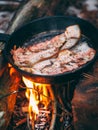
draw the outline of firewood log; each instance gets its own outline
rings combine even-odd
[[[0,79],[0,130],[6,130],[7,127],[10,121],[12,113],[14,109],[14,107],[16,100],[16,94],[8,95],[10,96],[4,96],[11,92],[18,89],[19,85],[18,87],[20,81],[20,77],[17,71],[12,68],[9,69],[13,69],[13,71],[11,70],[12,72],[9,72],[9,70],[7,66],[6,67],[6,68]],[[8,74],[10,73],[10,75]]]
[[[50,1],[42,0],[29,0],[26,4],[26,2],[20,6],[19,10],[17,11],[16,12],[11,21],[7,30],[6,29],[6,33],[10,33],[9,34],[11,33],[16,29],[30,21],[40,17],[45,16],[54,15],[54,12],[55,8],[60,4],[58,3],[62,0],[56,0],[58,1],[52,0],[54,1],[48,0]]]
[[[72,111],[73,115],[74,129],[77,130],[97,130],[98,128],[98,71],[95,73],[95,70],[93,74],[96,74],[94,76],[90,75],[85,74],[87,75],[85,76],[88,76],[88,80],[87,77],[82,79],[77,85],[75,91],[74,90],[74,95],[72,101]],[[97,63],[98,65],[98,62]]]

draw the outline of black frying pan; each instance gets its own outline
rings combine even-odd
[[[11,49],[13,49],[14,45],[18,46],[16,47],[23,46],[27,39],[30,39],[31,36],[35,36],[40,33],[45,34],[47,35],[43,37],[51,36],[51,32],[62,32],[60,31],[65,30],[66,27],[70,25],[77,24],[80,26],[82,33],[83,34],[89,38],[91,42],[90,43],[93,48],[96,49],[98,42],[98,30],[90,23],[89,22],[79,18],[67,16],[51,16],[53,17],[48,17],[42,18],[35,20],[28,24],[22,27],[10,35],[10,36],[5,34],[1,34],[0,37],[1,41],[5,41],[6,43],[4,50],[4,55],[5,57],[12,66],[17,69],[20,73],[21,74],[30,78],[34,81],[40,83],[44,83],[59,84],[75,78],[79,76],[80,74],[86,70],[94,63],[96,56],[89,62],[76,70],[70,72],[66,72],[62,74],[52,75],[51,76],[45,75],[31,74],[31,73],[20,70],[14,63],[12,57],[10,53]],[[44,32],[46,33],[43,33]]]

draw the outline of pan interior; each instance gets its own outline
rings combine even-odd
[[[41,42],[46,42],[44,41],[49,40],[55,36],[60,34],[64,32],[64,30],[52,30],[50,31],[42,32],[35,35],[29,37],[23,45],[23,47],[25,47],[33,44],[37,44]]]
[[[65,30],[53,30],[49,31],[45,31],[31,36],[25,41],[21,47],[24,47],[22,48],[27,47],[34,44],[34,45],[39,43],[42,42],[46,42],[44,41],[49,40],[54,37],[60,34],[64,33]],[[80,42],[85,42],[86,41],[89,47],[93,48],[92,43],[85,35],[82,35],[77,44],[82,43]],[[86,66],[88,63],[87,63],[83,65],[74,70],[73,70],[70,72],[65,72],[66,74],[69,73],[74,73],[72,72],[79,70],[82,66],[82,68]],[[11,58],[12,60],[14,59],[12,58]],[[14,62],[13,60],[12,62]]]

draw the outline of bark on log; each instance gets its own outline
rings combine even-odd
[[[84,78],[77,84],[74,94],[72,101],[72,109],[73,115],[74,129],[77,130],[98,130],[98,67],[95,66],[98,65],[98,61],[97,60],[94,66],[94,69],[92,69],[92,75],[86,75],[86,78]]]
[[[10,24],[6,32],[7,33],[11,34],[9,33],[11,33],[15,30],[21,26],[22,26],[28,22],[37,18],[46,16],[53,15],[55,14],[55,10],[58,6],[61,1],[62,0],[56,0],[58,1],[52,0],[54,1],[48,0],[50,1],[44,0],[29,0],[29,1],[21,6],[18,11],[17,10],[13,18],[12,19]]]

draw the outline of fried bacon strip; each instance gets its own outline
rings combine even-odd
[[[64,33],[58,35],[49,40],[44,41],[46,42],[41,42],[37,44],[31,45],[27,47],[23,48],[19,48],[11,50],[11,54],[13,55],[14,62],[19,68],[23,70],[34,74],[49,75],[53,75],[66,72],[75,70],[76,69],[85,64],[93,58],[96,52],[95,51],[93,48],[89,47],[87,42],[79,42],[79,40],[81,37],[81,33],[80,29],[78,25],[74,25],[67,27]]]

